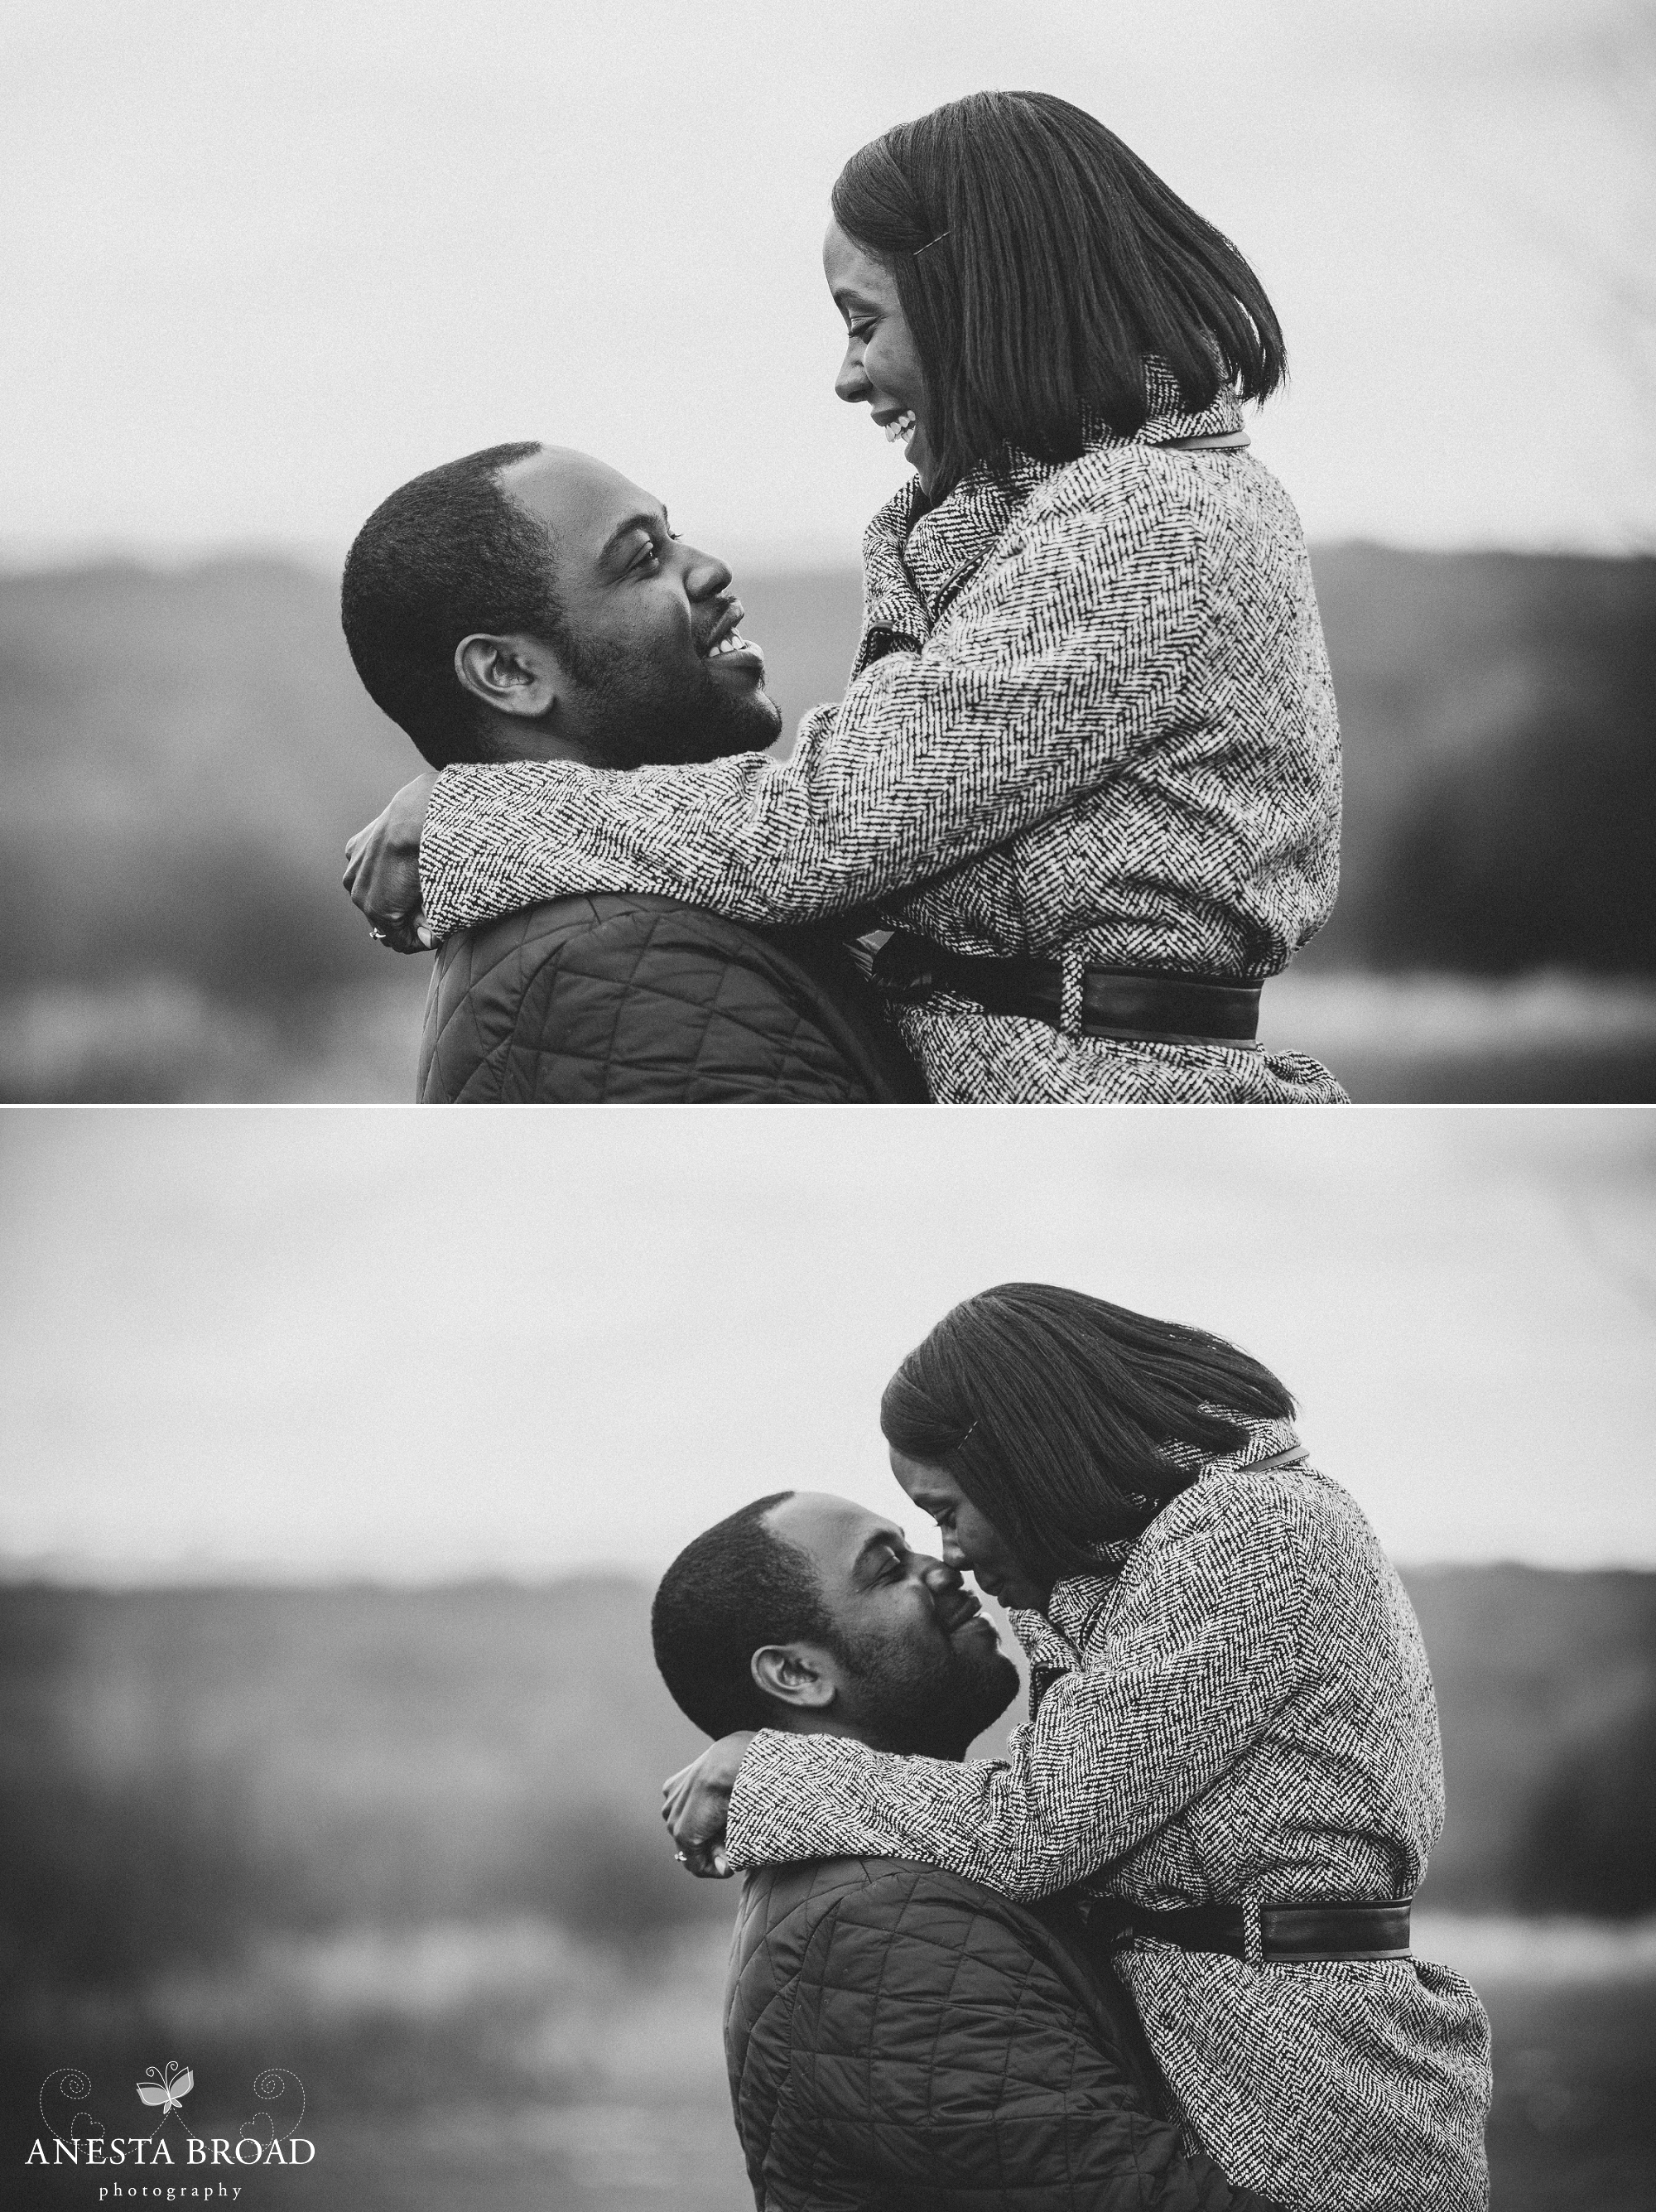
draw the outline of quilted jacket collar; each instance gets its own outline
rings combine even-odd
[[[949,600],[984,563],[1030,495],[1075,462],[1045,464],[1016,449],[1010,449],[999,471],[979,463],[937,507],[928,508],[914,479],[876,514],[864,536],[865,601],[864,644],[858,671],[870,659],[870,641],[905,640],[918,647],[927,639]],[[1146,376],[1151,413],[1139,430],[1126,439],[1100,422],[1089,425],[1086,455],[1113,447],[1166,444],[1182,438],[1228,434],[1240,428],[1240,410],[1233,393],[1223,389],[1205,410],[1184,410],[1177,385],[1162,363],[1149,362]]]

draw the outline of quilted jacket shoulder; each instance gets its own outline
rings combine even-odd
[[[886,1103],[926,1095],[911,1061],[882,1025],[874,1000],[840,945],[816,931],[763,932],[664,897],[631,894],[563,896],[450,937],[439,950],[428,994],[416,1097],[422,1102]]]
[[[1051,1920],[979,1884],[910,1861],[851,1859],[762,1869],[749,1876],[734,1936],[726,1996],[726,2052],[737,2122],[759,2212],[1262,2212],[1262,2201],[1232,2187],[1209,2159],[1183,2154],[1123,1993]]]

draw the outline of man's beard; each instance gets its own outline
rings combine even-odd
[[[846,1713],[882,1749],[916,1755],[959,1759],[973,1740],[1004,1713],[1017,1692],[1018,1677],[1010,1660],[980,1632],[968,1629],[919,1651],[910,1638],[872,1639],[846,1654],[855,1677],[854,1709]]]
[[[701,683],[687,689],[623,653],[595,652],[579,650],[570,672],[594,695],[596,730],[586,741],[597,766],[629,770],[650,764],[676,765],[705,762],[767,749],[780,732],[781,714],[762,687],[738,686],[701,664]]]

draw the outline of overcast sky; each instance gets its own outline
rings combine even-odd
[[[1643,0],[778,0],[732,13],[666,0],[9,0],[0,31],[0,557],[27,562],[121,546],[176,553],[256,541],[337,557],[368,508],[409,473],[498,439],[539,435],[592,449],[665,497],[681,528],[735,558],[853,561],[865,517],[901,479],[901,462],[830,392],[841,342],[818,263],[830,185],[846,156],[889,123],[986,85],[1052,88],[1100,114],[1253,259],[1286,325],[1295,380],[1256,432],[1318,538],[1618,549],[1656,544],[1656,353],[1645,255],[1656,205],[1656,31]]]
[[[469,1117],[357,1110],[13,1113],[0,1119],[0,1555],[56,1573],[110,1579],[236,1575],[428,1577],[491,1571],[532,1577],[609,1562],[653,1572],[695,1531],[753,1496],[790,1485],[832,1487],[900,1515],[876,1421],[879,1392],[899,1358],[955,1299],[1004,1279],[1054,1279],[1228,1334],[1266,1361],[1295,1392],[1317,1462],[1355,1491],[1397,1557],[1655,1565],[1656,1129],[1649,1115],[1604,1110],[1102,1113],[589,1112]]]

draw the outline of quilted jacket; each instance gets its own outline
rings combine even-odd
[[[852,1859],[761,1869],[749,1876],[734,1935],[726,1996],[725,2041],[735,2114],[758,2212],[1265,2212],[1265,2200],[1233,2188],[1208,2158],[1184,2155],[1159,2107],[1156,2080],[1123,1992],[1046,1918],[970,1881],[908,1862]]]
[[[416,1097],[422,1102],[875,1103],[925,1098],[924,1087],[840,943],[815,932],[761,932],[662,897],[585,895],[551,901],[444,941],[428,991]]]

